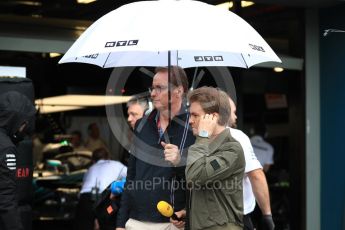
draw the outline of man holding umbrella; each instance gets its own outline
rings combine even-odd
[[[185,192],[181,183],[185,183],[184,168],[187,153],[186,149],[196,141],[189,127],[189,115],[183,102],[188,89],[188,82],[186,74],[182,68],[174,66],[170,67],[171,101],[169,102],[168,95],[168,83],[169,68],[156,68],[151,90],[151,97],[155,109],[151,113],[140,120],[138,120],[135,126],[135,134],[128,166],[127,179],[124,192],[122,196],[121,207],[118,213],[117,222],[117,229],[121,229],[125,228],[132,229],[174,229],[175,227],[169,222],[169,218],[162,216],[157,210],[156,206],[159,201],[167,201],[173,205],[175,212],[185,208]],[[169,103],[171,106],[171,111],[169,111]]]

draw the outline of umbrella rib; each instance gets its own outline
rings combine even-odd
[[[178,57],[179,54],[177,49],[176,54],[176,60],[177,58],[176,62],[177,64],[175,65],[179,66],[178,62],[179,60],[179,55]]]
[[[241,56],[243,60],[246,67],[247,68],[249,68],[243,56],[243,53],[241,53]]]
[[[105,66],[109,57],[111,53],[110,51],[103,65],[103,68],[105,68]]]

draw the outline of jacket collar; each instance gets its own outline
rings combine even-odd
[[[187,108],[186,103],[183,102],[179,111],[178,114],[173,117],[172,119],[173,121],[175,117],[180,117],[180,118],[184,115],[188,113],[188,106]],[[148,120],[153,120],[157,121],[157,119],[159,115],[159,111],[156,109],[154,109],[148,116]]]
[[[210,152],[214,152],[215,151],[225,142],[230,140],[231,135],[229,131],[229,129],[225,128],[215,139],[210,142],[209,147]]]

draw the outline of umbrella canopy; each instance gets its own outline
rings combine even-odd
[[[264,62],[282,62],[261,36],[244,20],[230,11],[211,5],[197,1],[185,0],[178,1],[174,0],[162,0],[160,1],[146,1],[130,3],[110,12],[99,19],[88,28],[77,40],[62,58],[59,63],[73,62],[94,64],[105,68],[109,67],[130,66],[167,66],[168,55],[171,55],[171,65],[177,65],[184,68],[202,66],[230,66],[248,68],[256,64]]]

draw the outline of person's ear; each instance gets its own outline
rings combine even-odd
[[[179,98],[181,94],[181,89],[179,87],[174,90],[176,92],[175,96],[177,97],[175,98]]]
[[[218,122],[219,116],[219,115],[220,114],[216,113],[211,114],[213,115],[213,119],[216,119]]]
[[[177,88],[177,93],[182,96],[183,92],[183,90],[181,86]]]

